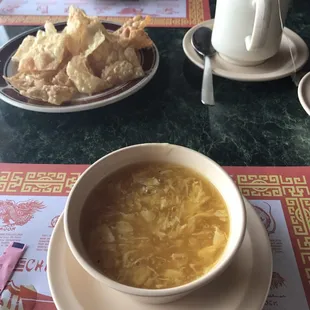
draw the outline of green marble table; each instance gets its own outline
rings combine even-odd
[[[66,114],[45,114],[26,111],[13,107],[0,100],[0,161],[18,163],[90,163],[111,151],[132,144],[147,142],[168,142],[188,146],[209,156],[222,165],[310,165],[310,119],[299,104],[296,87],[290,78],[261,83],[248,83],[233,81],[218,77],[214,78],[215,95],[217,103],[215,107],[203,106],[200,102],[201,71],[188,62],[182,50],[182,39],[187,29],[149,29],[150,35],[157,45],[160,52],[160,66],[155,78],[141,91],[127,99],[107,107],[86,112]],[[304,38],[310,48],[310,0],[294,0],[286,25]],[[2,27],[10,38],[30,27]],[[214,1],[211,1],[211,10],[214,17]],[[1,35],[1,41],[6,40],[5,36]]]

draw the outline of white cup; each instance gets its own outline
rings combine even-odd
[[[257,65],[265,61],[269,58],[275,55],[278,51],[280,46],[282,35],[282,30],[280,18],[280,13],[283,23],[287,14],[289,4],[289,0],[217,0],[216,9],[212,38],[212,44],[222,58],[229,62],[239,65],[248,66]]]

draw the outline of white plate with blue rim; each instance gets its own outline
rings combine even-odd
[[[71,253],[66,241],[64,231],[63,216],[61,216],[53,232],[48,251],[47,271],[49,284],[52,296],[58,310],[66,310],[70,309],[79,310],[91,310],[95,309],[108,310],[186,310],[190,309],[197,310],[262,310],[268,294],[272,276],[272,255],[270,243],[266,230],[252,206],[246,200],[247,222],[247,229],[243,243],[230,266],[222,275],[204,287],[178,301],[167,304],[155,305],[140,303],[128,296],[105,286],[89,275],[79,264]]]

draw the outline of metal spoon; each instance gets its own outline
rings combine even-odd
[[[210,28],[204,27],[199,27],[194,33],[192,37],[191,43],[197,53],[204,57],[204,69],[202,87],[201,96],[201,100],[203,104],[211,105],[215,105],[214,99],[213,84],[213,80],[211,64],[210,57],[214,55],[216,51],[212,45],[211,41],[212,31]]]

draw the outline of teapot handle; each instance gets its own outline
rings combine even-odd
[[[254,51],[260,48],[262,48],[265,43],[268,29],[270,24],[271,14],[271,0],[253,0],[252,4],[255,8],[255,13],[254,24],[252,34],[246,37],[245,40],[246,49],[249,51]]]

